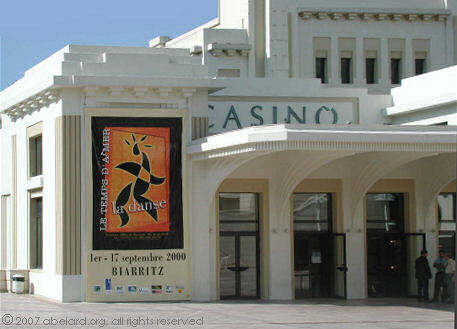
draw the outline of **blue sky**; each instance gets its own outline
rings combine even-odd
[[[193,0],[189,1],[181,0],[131,0],[127,1],[87,0],[70,1],[42,0],[35,1],[25,0],[2,0],[0,7],[0,89],[4,89],[22,77],[25,71],[68,44],[106,45],[147,46],[149,40],[159,35],[167,35],[174,37],[217,17],[218,0]]]

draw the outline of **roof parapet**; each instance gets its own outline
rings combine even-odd
[[[166,47],[166,43],[172,39],[168,36],[157,36],[157,37],[149,41],[149,47],[152,48],[161,48]]]

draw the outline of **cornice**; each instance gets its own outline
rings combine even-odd
[[[406,143],[402,142],[394,143],[370,142],[353,142],[323,141],[319,142],[313,141],[266,141],[264,142],[248,143],[244,145],[229,147],[201,153],[188,153],[193,161],[199,161],[227,157],[244,154],[255,153],[266,153],[296,150],[307,151],[325,151],[330,152],[343,151],[359,153],[368,152],[410,152],[441,153],[456,153],[456,146],[443,143],[433,143],[429,144],[419,143]]]
[[[455,153],[457,149],[456,143],[457,133],[451,128],[447,128],[403,126],[356,126],[322,125],[317,126],[311,125],[304,126],[300,125],[271,125],[267,126],[252,127],[211,136],[195,141],[187,146],[187,152],[193,161],[228,157],[236,155],[263,152],[273,152],[293,150],[334,152],[338,151],[357,152],[411,152],[442,153]]]
[[[156,88],[146,87],[134,87],[104,86],[88,86],[81,89],[84,96],[90,98],[101,98],[113,101],[117,99],[128,99],[133,102],[141,98],[147,98],[147,100],[164,101],[171,97],[175,99],[192,97],[199,89],[186,87],[180,88],[160,87]],[[2,112],[14,120],[39,110],[59,101],[61,97],[61,88],[54,86],[25,99],[6,109]],[[178,109],[179,105],[176,102],[170,107]]]
[[[98,89],[104,92],[103,97],[118,100],[123,97],[134,102],[143,102],[145,97],[161,103],[167,103],[164,98],[172,97],[184,100],[194,95],[198,90],[211,91],[216,91],[225,87],[225,82],[214,79],[208,75],[207,69],[200,60],[191,57],[188,50],[182,49],[149,48],[143,47],[76,46],[68,45],[24,73],[24,77],[9,87],[0,92],[1,99],[0,112],[5,113],[13,119],[38,110],[57,100],[62,90],[71,89],[77,89],[90,98]]]
[[[84,95],[87,97],[114,96],[115,97],[119,96],[126,97],[168,97],[172,96],[183,97],[191,97],[197,92],[197,88],[180,88],[162,87],[154,88],[145,86],[139,87],[124,87],[116,86],[106,87],[92,86],[88,86],[83,89]]]
[[[409,10],[387,9],[366,9],[362,8],[358,9],[330,9],[326,8],[318,9],[303,9],[299,11],[298,16],[304,20],[312,20],[310,19],[323,20],[328,19],[336,21],[341,20],[346,20],[351,21],[355,20],[364,21],[404,21],[408,22],[421,21],[428,22],[435,21],[444,22],[451,14],[451,12],[447,10]]]
[[[24,116],[32,113],[59,101],[60,97],[60,93],[58,89],[52,89],[50,88],[43,91],[25,99],[6,109],[2,113],[6,114],[13,120]]]
[[[216,57],[226,56],[228,57],[232,57],[238,54],[243,57],[247,57],[251,51],[251,47],[249,44],[239,43],[241,44],[223,43],[210,43],[207,47],[209,53]]]

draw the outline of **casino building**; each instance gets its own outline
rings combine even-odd
[[[362,0],[220,0],[218,18],[173,39],[162,35],[150,41],[149,47],[67,46],[24,73],[24,77],[1,92],[0,169],[0,289],[10,291],[12,274],[23,273],[30,293],[65,302],[88,301],[144,301],[244,299],[285,300],[331,297],[349,299],[416,296],[414,260],[425,247],[432,261],[441,247],[452,253],[456,227],[457,88],[457,0]]]

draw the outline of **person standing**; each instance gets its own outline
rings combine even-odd
[[[445,256],[446,255],[444,250],[439,250],[439,257],[435,261],[433,265],[437,270],[435,277],[434,296],[433,301],[438,301],[441,294],[441,299],[444,303],[446,300],[446,276],[445,272],[448,262]]]
[[[448,262],[448,264],[445,270],[446,278],[446,289],[447,297],[446,302],[450,304],[454,304],[454,291],[456,264],[454,260],[448,255],[450,254],[446,254],[446,258]]]
[[[428,302],[429,300],[429,281],[432,277],[432,275],[427,257],[429,253],[425,250],[421,251],[421,256],[416,259],[415,264],[415,269],[417,282],[418,292],[418,302],[423,302],[421,301]]]

